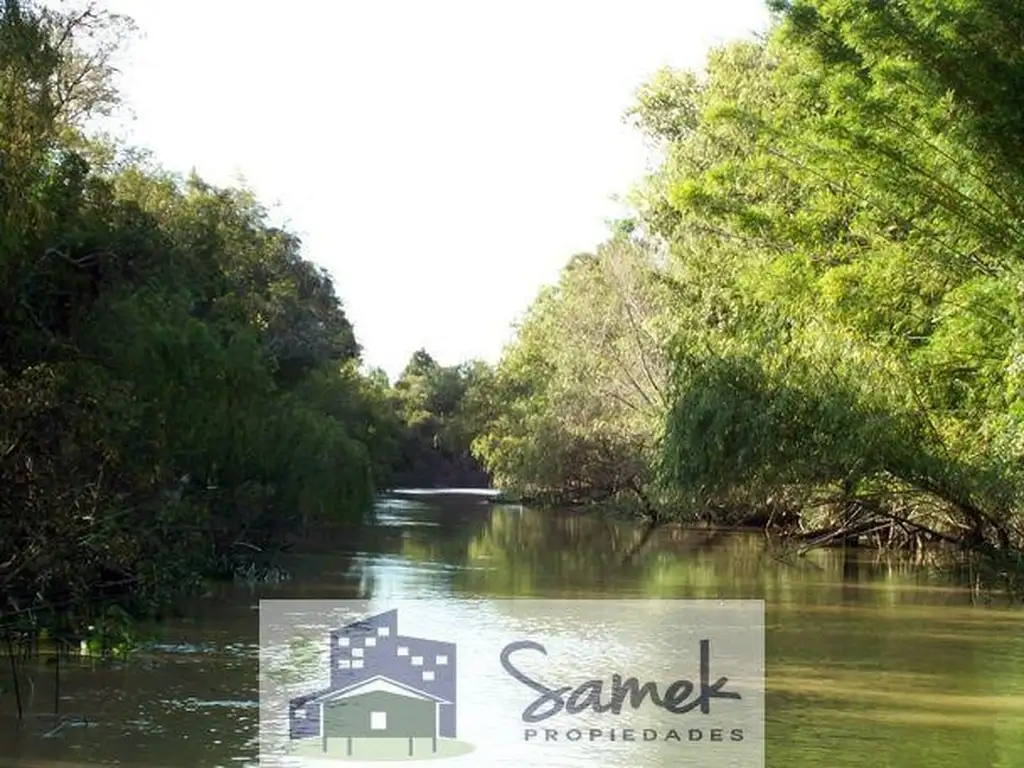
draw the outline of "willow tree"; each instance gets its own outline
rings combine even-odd
[[[557,285],[543,290],[519,327],[516,339],[501,358],[493,386],[501,410],[473,446],[501,488],[552,502],[569,503],[625,501],[653,517],[664,513],[656,482],[656,448],[667,407],[666,317],[672,291],[668,282],[659,280],[660,253],[644,242],[620,233],[592,254],[579,254],[566,266]]]
[[[663,72],[642,91],[634,113],[641,128],[662,141],[666,160],[637,196],[643,221],[669,242],[687,296],[673,350],[673,409],[667,425],[666,472],[700,504],[726,499],[749,506],[788,497],[798,509],[831,498],[832,508],[871,527],[887,520],[952,538],[990,539],[1005,547],[1013,539],[1020,499],[1019,354],[1019,161],[1005,132],[1018,131],[1016,95],[995,104],[988,94],[1019,78],[1020,56],[1000,24],[1015,28],[1018,10],[995,11],[998,3],[968,3],[938,11],[926,4],[822,2],[779,3],[777,24],[765,42],[738,43],[713,52],[703,74]]]

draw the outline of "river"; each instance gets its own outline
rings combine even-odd
[[[59,715],[54,715],[53,668],[25,668],[22,683],[29,712],[19,726],[7,668],[0,674],[0,765],[24,768],[119,765],[177,768],[254,765],[257,751],[258,601],[262,598],[372,599],[383,601],[427,597],[442,602],[472,597],[487,602],[509,597],[566,598],[764,598],[767,765],[782,768],[1021,768],[1024,764],[1024,611],[998,603],[977,604],[970,593],[921,565],[857,550],[817,551],[799,559],[778,557],[759,534],[662,529],[632,558],[625,557],[640,536],[637,526],[592,515],[542,512],[514,505],[490,504],[482,495],[447,493],[391,496],[379,501],[375,523],[344,544],[330,542],[284,562],[293,578],[280,584],[222,585],[159,628],[160,637],[123,662],[75,660],[61,668]]]

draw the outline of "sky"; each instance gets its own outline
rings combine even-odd
[[[393,380],[419,347],[447,366],[476,357],[494,363],[542,284],[552,283],[572,254],[592,249],[607,236],[607,221],[624,213],[613,200],[640,180],[650,159],[643,140],[622,118],[637,88],[661,66],[699,68],[709,47],[762,30],[768,19],[761,0],[544,0],[371,0],[292,0],[287,4],[229,0],[107,0],[106,8],[134,17],[140,31],[123,55],[120,85],[132,117],[122,130],[133,144],[151,149],[166,168],[186,173],[193,168],[212,184],[246,183],[304,242],[304,256],[329,269],[369,366],[382,367]]]

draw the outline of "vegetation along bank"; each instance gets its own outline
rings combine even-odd
[[[492,485],[541,505],[599,505],[659,523],[756,524],[819,544],[856,537],[879,546],[942,546],[966,556],[991,583],[1020,584],[1024,543],[1024,210],[1024,56],[1014,31],[1024,26],[1024,10],[996,0],[958,5],[937,15],[924,4],[857,4],[820,0],[774,2],[775,22],[765,39],[736,42],[712,51],[702,72],[661,71],[640,88],[628,118],[657,147],[660,165],[632,191],[633,218],[617,222],[595,252],[576,255],[531,305],[499,362],[444,366],[420,350],[396,382],[362,365],[357,337],[329,278],[249,192],[168,173],[151,157],[89,128],[119,107],[113,56],[132,22],[98,10],[74,13],[8,0],[0,15],[0,622],[10,640],[45,632],[68,638],[158,613],[213,575],[227,575],[318,525],[360,524],[379,490],[401,486]]]

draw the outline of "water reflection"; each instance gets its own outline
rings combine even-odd
[[[31,668],[23,684],[32,691],[32,709],[23,726],[15,724],[13,696],[0,691],[0,763],[22,766],[63,766],[113,763],[172,768],[242,764],[255,758],[258,614],[254,609],[260,597],[372,599],[378,604],[410,597],[477,597],[485,602],[494,597],[739,597],[767,599],[768,766],[942,768],[1024,766],[1024,615],[1016,610],[972,607],[970,593],[923,567],[854,550],[817,551],[800,560],[789,560],[767,546],[762,536],[662,529],[634,553],[642,534],[634,525],[588,515],[543,513],[514,505],[493,504],[478,496],[421,494],[383,500],[376,526],[319,537],[314,552],[287,561],[294,579],[279,585],[219,588],[160,630],[159,642],[124,664],[80,663],[64,668],[60,719],[53,716],[53,669]],[[7,670],[0,668],[0,690],[11,688]]]

